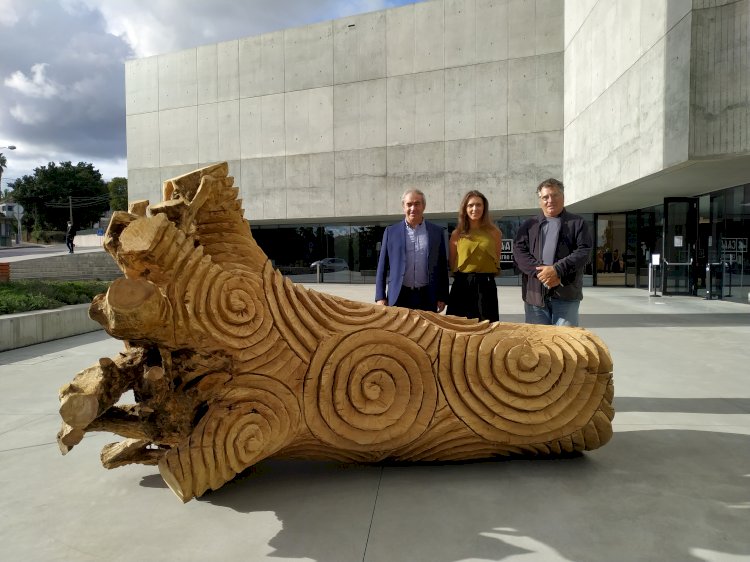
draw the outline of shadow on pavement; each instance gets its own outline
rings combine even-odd
[[[559,460],[514,460],[463,464],[384,467],[301,461],[264,461],[235,481],[199,500],[245,513],[272,510],[284,527],[270,542],[272,558],[309,558],[316,561],[361,560],[372,562],[400,560],[451,562],[464,559],[497,560],[516,554],[537,553],[539,560],[568,560],[598,562],[605,559],[650,560],[699,560],[694,549],[750,557],[750,545],[745,538],[750,491],[746,481],[750,457],[750,436],[697,431],[653,430],[618,433],[606,447],[578,458]],[[366,552],[360,552],[366,538]]]

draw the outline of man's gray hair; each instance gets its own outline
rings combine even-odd
[[[562,182],[554,178],[550,178],[543,181],[538,185],[536,190],[538,195],[544,187],[551,188],[557,187],[562,194],[564,191],[564,186]]]
[[[408,189],[402,194],[401,199],[402,207],[405,201],[405,200],[408,195],[413,193],[418,195],[421,196],[423,203],[424,207],[426,207],[426,198],[425,194],[421,190],[413,188],[412,189]]]

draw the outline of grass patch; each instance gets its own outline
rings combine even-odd
[[[95,295],[106,292],[110,282],[100,281],[54,281],[32,280],[20,280],[0,283],[0,314],[8,314],[58,308],[66,305],[90,303]]]

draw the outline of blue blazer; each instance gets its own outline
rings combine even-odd
[[[405,220],[385,228],[379,256],[376,278],[376,301],[386,299],[389,305],[395,305],[403,283],[406,262],[405,249],[407,237]],[[448,267],[444,229],[437,225],[424,221],[428,235],[428,292],[432,307],[436,312],[438,300],[447,303],[449,288]]]

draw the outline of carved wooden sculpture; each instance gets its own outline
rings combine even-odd
[[[114,337],[126,340],[126,350],[113,360],[105,359],[78,374],[60,393],[63,426],[57,438],[65,454],[89,431],[111,431],[127,439],[103,448],[102,461],[107,469],[130,463],[156,464],[169,487],[184,501],[216,489],[253,464],[269,455],[371,462],[388,458],[419,461],[471,459],[518,454],[557,454],[596,449],[610,440],[613,390],[611,356],[598,337],[582,329],[502,323],[489,324],[437,314],[349,301],[303,288],[280,275],[254,241],[247,224],[225,162],[164,182],[164,202],[148,207],[148,201],[132,205],[129,213],[115,213],[104,244],[125,274],[93,302],[90,313]],[[136,404],[118,405],[119,396],[132,388]]]

